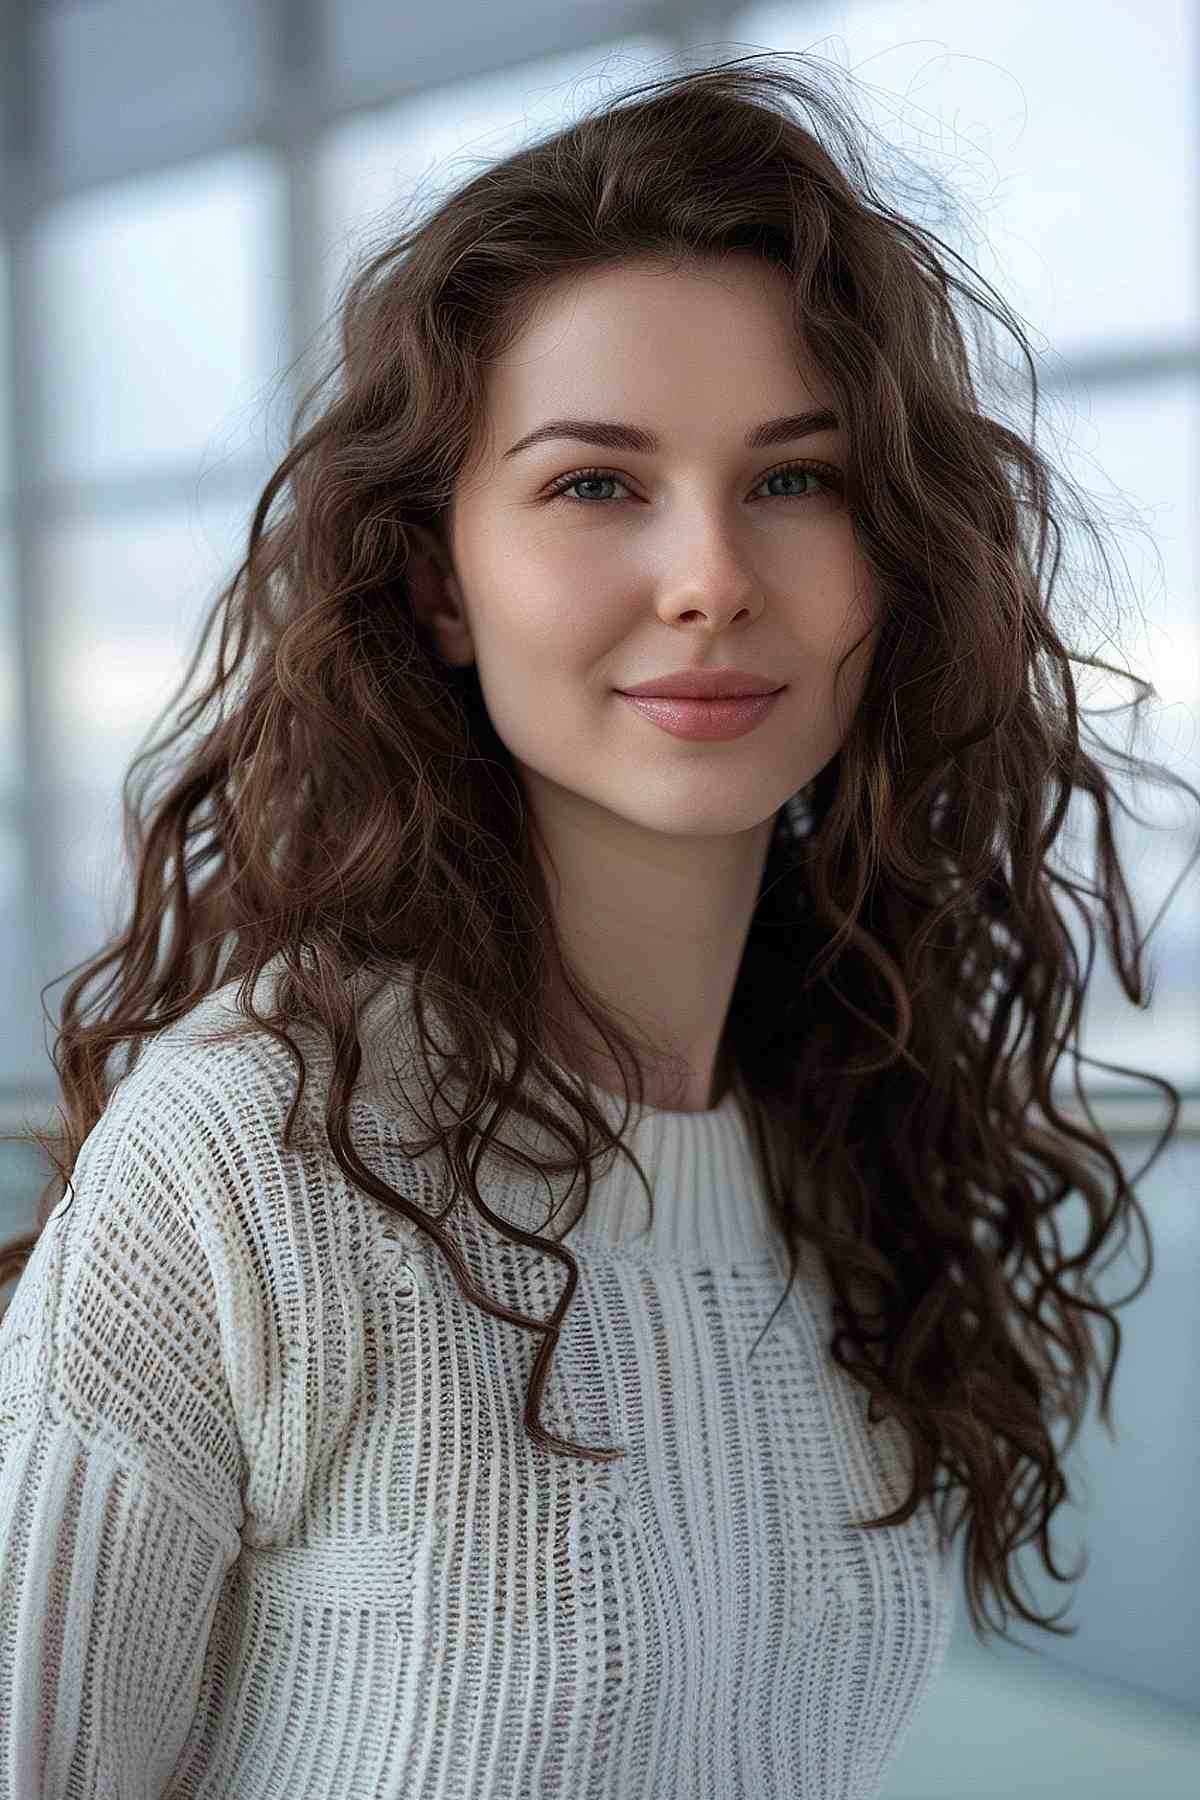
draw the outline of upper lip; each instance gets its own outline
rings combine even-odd
[[[750,672],[728,668],[689,669],[651,678],[639,684],[624,687],[617,690],[628,695],[712,699],[771,693],[780,689],[783,684]]]

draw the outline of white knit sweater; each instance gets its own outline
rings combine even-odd
[[[463,1301],[440,1250],[347,1180],[327,1149],[281,1147],[294,1064],[267,1034],[224,1049],[195,1036],[234,1017],[232,982],[150,1044],[110,1100],[0,1322],[0,1800],[517,1800],[862,1800],[876,1795],[944,1658],[955,1602],[928,1505],[903,1526],[867,1533],[851,1522],[892,1509],[906,1493],[907,1441],[891,1418],[868,1428],[866,1392],[832,1362],[828,1284],[809,1264],[748,1363],[749,1351],[782,1291],[787,1261],[753,1172],[747,1127],[732,1093],[710,1113],[643,1112],[629,1132],[655,1190],[655,1220],[625,1159],[610,1160],[569,1243],[581,1270],[545,1390],[547,1429],[590,1446],[628,1446],[621,1464],[592,1464],[531,1444],[522,1415],[538,1338]],[[407,1158],[395,1144],[420,1126],[379,1083],[404,1036],[404,990],[392,986],[364,1023],[373,1035],[350,1131],[367,1165],[431,1215],[450,1198],[440,1157]],[[549,1318],[568,1272],[545,1254],[508,1241],[463,1201],[444,1224],[483,1289],[512,1310]],[[551,1194],[515,1165],[489,1163],[484,1195],[493,1212],[558,1238],[577,1203],[546,1227]],[[329,1060],[317,1039],[295,1029],[311,1072],[297,1123],[318,1130]]]

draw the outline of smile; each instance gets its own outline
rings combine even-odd
[[[656,696],[635,696],[622,693],[618,696],[662,730],[679,737],[701,740],[724,740],[743,736],[764,721],[785,688],[769,694],[705,700],[694,700]]]

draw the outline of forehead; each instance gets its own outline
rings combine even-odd
[[[678,265],[641,259],[562,277],[530,301],[507,347],[487,365],[487,411],[507,432],[506,442],[554,414],[639,419],[653,429],[652,418],[710,410],[747,421],[789,409],[832,403],[832,397],[798,331],[791,286],[783,271],[750,255]]]
[[[791,319],[790,285],[783,271],[751,256],[740,256],[679,263],[639,258],[561,276],[536,293],[523,308],[514,341],[497,360],[497,366],[526,361],[531,353],[543,355],[584,338],[628,339],[646,326],[657,330],[674,319],[698,327],[733,316],[752,328],[768,320]]]

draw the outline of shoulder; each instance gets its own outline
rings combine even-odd
[[[211,1141],[231,1146],[248,1139],[260,1149],[278,1149],[297,1094],[303,1061],[304,1087],[290,1136],[298,1143],[312,1142],[328,1149],[325,1114],[335,1060],[326,1033],[311,1019],[293,1020],[281,1027],[300,1055],[255,1016],[272,1013],[280,967],[278,957],[268,964],[245,996],[239,978],[223,982],[182,1017],[147,1039],[135,1067],[119,1078],[93,1134],[102,1141],[120,1136],[135,1122],[149,1122],[161,1133],[173,1124],[204,1124]],[[397,1083],[396,1051],[407,1038],[410,1011],[404,986],[390,983],[358,1007],[363,1059],[351,1096],[352,1106],[390,1115],[409,1115],[411,1109],[404,1081]]]

